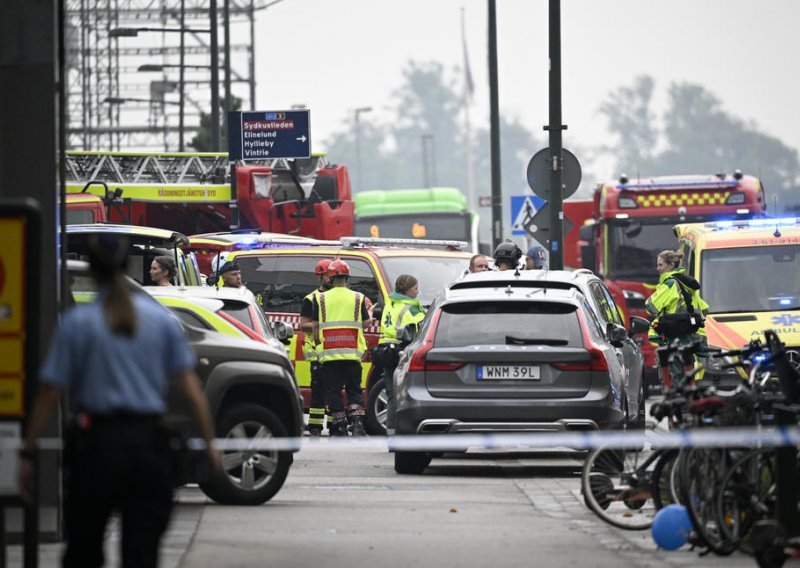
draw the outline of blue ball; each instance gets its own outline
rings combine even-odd
[[[671,504],[658,511],[653,521],[651,532],[654,540],[659,547],[666,550],[675,550],[687,543],[689,535],[693,528],[691,520],[686,509],[683,505],[675,504]]]

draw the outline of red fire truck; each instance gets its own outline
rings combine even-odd
[[[76,194],[84,191],[103,197],[108,205],[108,221],[169,229],[188,235],[251,228],[276,233],[291,234],[327,240],[352,235],[354,214],[349,175],[346,166],[330,164],[322,154],[306,159],[276,159],[235,165],[233,180],[229,175],[228,155],[223,153],[76,152],[67,152],[67,193]]]
[[[604,276],[606,284],[620,305],[624,305],[628,315],[647,317],[644,308],[645,301],[657,284],[656,257],[664,249],[676,249],[677,242],[673,229],[674,224],[727,219],[742,219],[763,216],[766,205],[763,186],[757,178],[737,171],[732,174],[667,176],[651,178],[632,179],[622,176],[617,180],[598,184],[594,192],[591,217],[584,221],[573,214],[572,221],[579,225],[579,241],[565,244],[565,265],[582,266]],[[650,385],[656,376],[654,348],[641,336]],[[565,203],[565,214],[570,218],[570,210],[579,211],[581,206]]]

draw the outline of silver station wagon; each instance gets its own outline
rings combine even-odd
[[[448,434],[495,432],[541,432],[587,430],[622,427],[628,420],[625,369],[618,348],[627,338],[627,331],[621,325],[604,326],[590,303],[579,289],[569,286],[553,288],[527,285],[524,277],[512,283],[491,283],[492,277],[508,278],[487,273],[481,286],[464,286],[466,280],[455,284],[433,304],[417,336],[404,351],[395,376],[397,407],[396,434]],[[400,473],[420,473],[431,463],[431,453],[422,451],[395,451],[395,470]]]

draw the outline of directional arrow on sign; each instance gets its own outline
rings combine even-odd
[[[298,137],[295,139],[302,142],[304,142],[308,139],[303,135],[304,136]]]
[[[523,227],[530,236],[540,241],[549,240],[550,228],[550,206],[549,202],[541,206],[536,213],[523,224]],[[568,218],[564,217],[562,222],[563,228],[563,234],[565,235],[571,230],[574,225]]]

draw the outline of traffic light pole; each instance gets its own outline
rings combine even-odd
[[[561,91],[561,45],[560,22],[560,0],[549,0],[549,55],[550,59],[549,80],[549,124],[545,129],[549,131],[549,142],[551,173],[550,182],[550,221],[549,268],[553,270],[563,270],[563,207],[562,172],[563,168],[562,159],[562,130],[567,129],[562,124]]]

